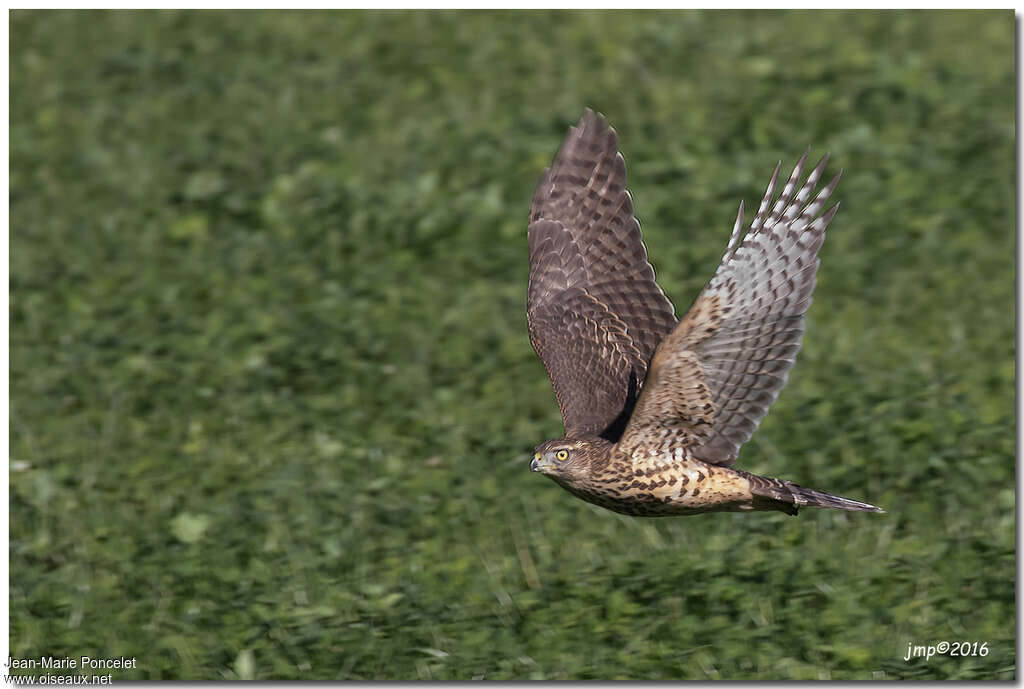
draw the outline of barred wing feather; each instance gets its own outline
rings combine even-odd
[[[676,328],[658,348],[634,414],[621,441],[627,451],[650,448],[662,453],[684,448],[693,456],[708,463],[726,465],[734,463],[739,449],[755,431],[785,383],[799,349],[819,263],[818,255],[828,225],[838,209],[838,203],[821,214],[838,182],[841,172],[811,199],[829,157],[823,157],[802,185],[798,185],[807,156],[805,152],[776,200],[778,166],[748,231],[742,235],[742,204],[725,254],[715,273]],[[653,427],[663,429],[654,438],[650,432]]]

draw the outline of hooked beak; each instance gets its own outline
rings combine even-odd
[[[537,472],[541,470],[540,466],[540,462],[541,456],[539,453],[535,453],[530,465],[531,472]]]

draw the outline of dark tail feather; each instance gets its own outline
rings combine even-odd
[[[876,506],[824,492],[806,488],[790,482],[777,479],[747,474],[755,500],[755,504],[762,502],[761,506],[780,510],[795,516],[799,507],[806,506],[868,512],[884,513],[884,510]],[[756,499],[763,498],[763,502]]]

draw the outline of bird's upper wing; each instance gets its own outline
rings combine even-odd
[[[732,464],[741,445],[749,439],[783,386],[798,353],[804,328],[804,316],[811,302],[819,262],[818,253],[838,203],[819,216],[839,180],[839,174],[810,201],[827,161],[826,155],[797,189],[807,154],[803,154],[777,201],[772,205],[780,168],[777,167],[749,231],[742,237],[742,204],[726,251],[717,271],[672,333],[660,345],[652,361],[648,377],[620,444],[625,451],[650,450],[662,456],[687,447],[692,456],[712,464]]]
[[[602,116],[587,109],[576,127],[571,128],[550,169],[545,172],[533,199],[528,236],[530,263],[527,315],[531,342],[545,366],[554,387],[568,437],[602,433],[617,440],[630,414],[656,346],[676,324],[673,306],[656,283],[626,186],[625,164],[617,145],[617,136]]]

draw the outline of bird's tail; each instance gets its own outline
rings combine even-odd
[[[798,507],[808,506],[846,510],[883,513],[884,510],[876,506],[825,492],[809,489],[787,481],[750,474],[746,474],[751,490],[755,497],[755,506],[770,509],[777,509],[796,516]]]

